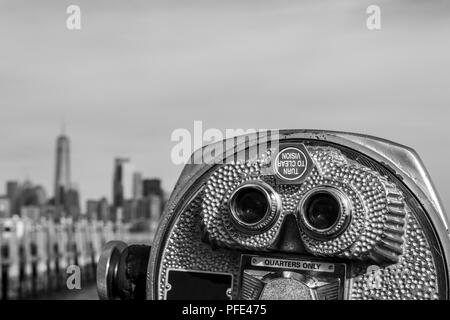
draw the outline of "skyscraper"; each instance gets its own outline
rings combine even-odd
[[[65,197],[66,193],[70,188],[70,158],[69,139],[64,133],[57,137],[56,148],[56,156],[55,179],[54,200],[55,206],[65,206]]]
[[[161,180],[159,179],[154,179],[156,178],[152,179],[144,179],[143,182],[143,196],[146,197],[150,195],[151,194],[155,194],[161,196],[163,195],[163,191],[161,187]]]
[[[80,204],[79,193],[76,187],[72,185],[69,190],[65,193],[65,205],[66,213],[71,217],[74,219],[78,219],[81,213],[80,210]]]
[[[151,221],[152,226],[156,226],[163,211],[164,205],[165,204],[164,193],[161,186],[161,179],[145,179],[143,182],[143,195],[145,200],[147,204],[147,208],[148,212],[145,214]]]
[[[142,198],[143,193],[143,189],[142,174],[138,172],[134,172],[133,175],[133,199],[138,199]]]
[[[123,164],[129,161],[128,159],[124,158],[116,158],[115,161],[114,171],[113,186],[113,206],[115,209],[123,206],[124,195],[123,176]]]

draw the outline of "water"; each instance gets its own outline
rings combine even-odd
[[[54,292],[50,294],[42,295],[38,296],[36,300],[99,300],[97,292],[96,284],[91,284],[86,286],[79,289],[70,290],[66,289],[58,292]]]

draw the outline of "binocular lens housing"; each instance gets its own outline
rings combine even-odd
[[[307,200],[305,207],[305,218],[309,225],[314,228],[321,231],[325,231],[329,229],[336,224],[339,220],[341,213],[341,209],[340,205],[338,201],[331,193],[325,192],[319,192],[310,196]]]
[[[248,187],[240,190],[236,195],[234,202],[235,214],[237,219],[247,224],[251,224],[256,223],[260,221],[264,218],[267,213],[269,209],[269,202],[264,192],[256,188]]]
[[[238,227],[254,231],[263,229],[268,226],[269,226],[280,209],[281,203],[278,197],[272,188],[267,184],[261,181],[250,181],[237,188],[230,197],[229,206],[233,223]]]
[[[303,201],[301,202],[299,211],[303,229],[307,234],[315,238],[324,239],[334,237],[343,232],[348,225],[349,219],[349,203],[346,197],[338,190],[332,187],[324,187],[312,190],[306,194]]]

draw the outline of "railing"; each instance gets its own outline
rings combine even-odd
[[[130,235],[127,231],[127,226],[110,222],[96,221],[63,219],[58,222],[43,218],[37,222],[26,218],[12,217],[14,218],[0,220],[0,242],[1,250],[0,261],[1,265],[0,282],[0,289],[1,299],[31,299],[60,290],[69,289],[94,282],[96,274],[96,263],[101,253],[103,245],[110,240],[120,240],[129,241]],[[139,241],[134,236],[131,242],[151,242],[151,233],[141,234]]]

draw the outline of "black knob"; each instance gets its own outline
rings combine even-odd
[[[107,243],[98,262],[97,273],[97,286],[100,299],[106,300],[111,299],[136,300],[142,300],[146,298],[146,280],[147,268],[151,247],[146,245],[135,245],[127,246],[124,242],[118,241],[112,241]]]

